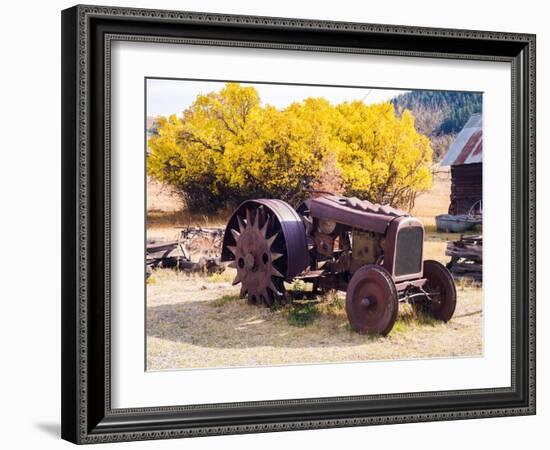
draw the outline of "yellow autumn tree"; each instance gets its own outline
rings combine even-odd
[[[347,144],[341,147],[338,153],[338,161],[342,168],[344,189],[347,194],[397,206],[408,206],[412,203],[417,192],[429,189],[432,181],[429,166],[432,160],[432,151],[429,139],[415,130],[414,117],[410,111],[405,110],[401,117],[397,117],[392,103],[382,103],[367,106],[360,101],[338,104],[337,108],[346,119],[339,133],[340,139]]]
[[[398,118],[391,104],[366,105],[361,102],[344,103],[334,106],[322,98],[309,98],[280,110],[272,106],[262,106],[258,93],[253,87],[245,87],[229,82],[221,91],[198,96],[193,104],[179,117],[158,118],[158,134],[150,139],[147,162],[148,174],[181,190],[186,197],[189,208],[207,211],[255,197],[291,198],[300,191],[303,181],[313,186],[328,174],[340,177],[333,185],[341,186],[345,194],[404,206],[419,191],[428,188],[432,182],[428,166],[431,161],[431,149],[428,139],[415,131],[413,115],[406,111]]]

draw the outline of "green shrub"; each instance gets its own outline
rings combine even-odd
[[[293,305],[292,309],[289,311],[287,319],[289,324],[293,326],[302,327],[312,324],[319,315],[319,311],[316,305],[311,303],[307,303],[303,304],[299,304]]]

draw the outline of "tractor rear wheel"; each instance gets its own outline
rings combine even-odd
[[[424,290],[428,295],[419,302],[413,303],[414,308],[418,311],[424,312],[439,320],[446,322],[450,320],[454,313],[456,305],[456,289],[454,281],[448,269],[436,260],[425,260],[423,268],[423,275],[427,280]]]
[[[233,285],[241,284],[240,297],[246,297],[251,304],[270,306],[283,303],[289,300],[285,293],[284,281],[290,281],[304,270],[310,264],[304,224],[299,214],[288,204],[282,200],[268,199],[256,199],[243,202],[235,211],[229,220],[224,234],[221,261],[229,262],[229,266],[237,270]]]
[[[383,267],[376,265],[365,265],[355,272],[348,286],[346,296],[346,312],[351,327],[357,332],[363,334],[369,333],[387,335],[392,329],[397,317],[398,309],[398,297],[396,287],[388,271]]]
[[[238,224],[237,229],[230,229],[236,245],[226,247],[234,256],[234,260],[228,266],[235,268],[237,273],[232,285],[240,283],[241,287],[240,297],[247,296],[248,302],[252,304],[271,306],[276,302],[282,303],[284,299],[284,275],[280,271],[283,267],[276,268],[280,262],[285,264],[285,242],[280,226],[276,226],[273,216],[265,207],[260,206],[258,209],[246,208],[244,218],[237,214]]]

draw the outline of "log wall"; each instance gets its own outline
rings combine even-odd
[[[467,214],[473,204],[482,199],[482,163],[456,165],[451,167],[451,200],[449,208],[449,214],[456,215],[460,215]]]

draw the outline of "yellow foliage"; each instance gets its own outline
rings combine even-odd
[[[432,152],[428,138],[415,131],[413,114],[406,111],[398,118],[391,103],[365,105],[361,100],[334,105],[322,98],[312,98],[293,103],[283,110],[261,105],[258,93],[253,87],[243,87],[235,83],[228,83],[221,91],[199,96],[181,117],[159,118],[158,134],[150,139],[147,163],[148,173],[159,180],[176,186],[186,194],[190,207],[197,209],[216,209],[229,201],[234,202],[253,197],[274,197],[288,199],[299,191],[302,181],[314,184],[323,173],[326,178],[326,161],[331,161],[330,175],[342,177],[334,185],[342,185],[345,194],[398,205],[406,204],[419,191],[427,189],[431,186],[430,167]]]

